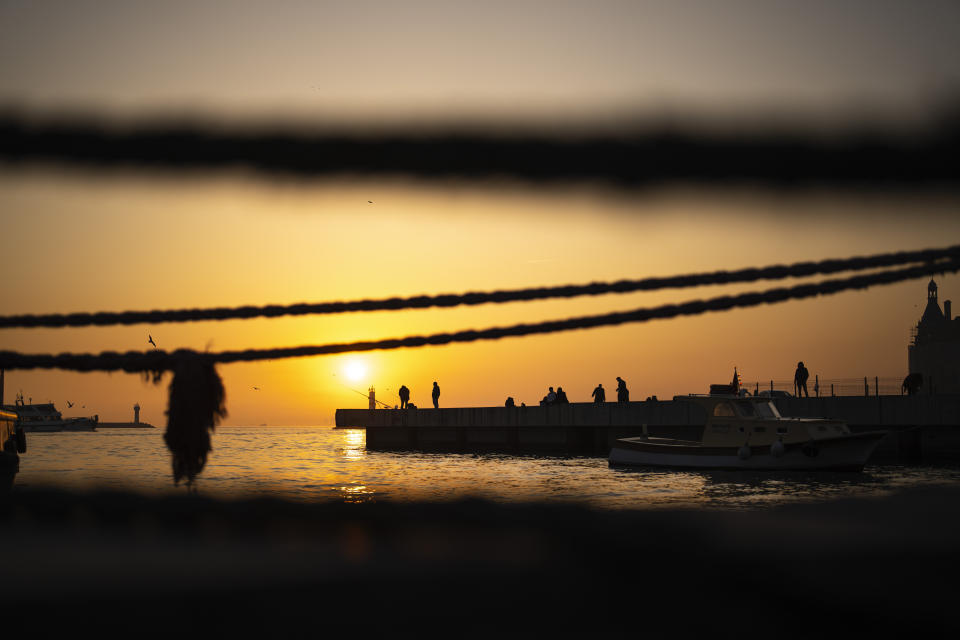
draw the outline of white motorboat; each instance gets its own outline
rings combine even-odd
[[[89,431],[95,431],[99,420],[99,416],[87,417],[63,417],[60,411],[51,403],[40,404],[24,403],[18,398],[16,405],[6,405],[0,408],[14,413],[18,416],[20,428],[27,432]]]
[[[674,396],[674,402],[694,402],[705,410],[707,418],[701,441],[695,441],[641,436],[617,440],[609,454],[609,464],[685,468],[763,470],[837,470],[860,471],[881,439],[886,435],[886,431],[852,433],[845,422],[833,419],[782,417],[769,397],[743,397],[734,393],[721,394]]]

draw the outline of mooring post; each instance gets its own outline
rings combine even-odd
[[[867,377],[865,375],[864,380],[864,387],[865,397],[869,397],[869,386]]]
[[[834,388],[834,383],[831,383],[831,397],[835,397]]]
[[[815,376],[815,391],[816,397],[820,398],[820,391],[819,378],[818,374],[816,375]]]
[[[878,377],[875,376],[875,395],[878,399],[879,397],[879,390]]]

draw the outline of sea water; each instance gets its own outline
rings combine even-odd
[[[575,502],[598,508],[621,509],[669,507],[758,508],[794,501],[823,501],[842,497],[881,496],[919,486],[942,485],[960,486],[960,466],[867,466],[862,473],[714,472],[611,468],[605,458],[367,451],[364,430],[323,427],[218,427],[213,435],[213,450],[196,484],[199,494],[224,499],[271,497],[302,501],[338,501],[354,503],[375,501],[450,500],[477,497],[503,502]],[[93,432],[30,433],[14,486],[79,490],[108,489],[154,494],[186,491],[184,485],[173,486],[169,455],[162,438],[162,429],[103,429]]]

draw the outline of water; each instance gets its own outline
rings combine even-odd
[[[942,484],[960,486],[960,467],[868,466],[863,473],[796,473],[688,472],[610,468],[605,458],[517,456],[498,454],[452,454],[366,451],[364,430],[339,430],[328,427],[219,427],[214,434],[214,449],[198,483],[200,494],[226,499],[263,496],[305,501],[340,501],[354,503],[384,500],[454,500],[474,496],[504,502],[571,501],[599,508],[707,507],[729,509],[751,509],[794,501],[820,501],[843,497],[885,495],[920,485]],[[126,490],[155,494],[185,490],[173,486],[168,453],[162,440],[162,430],[102,429],[96,432],[28,433],[28,452],[23,455],[15,486]]]

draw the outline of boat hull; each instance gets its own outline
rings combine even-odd
[[[89,418],[66,418],[68,419],[39,421],[35,420],[21,422],[21,427],[26,432],[50,432],[73,431],[96,431],[98,422]]]
[[[749,447],[749,455],[739,447],[711,447],[662,439],[644,438],[629,438],[618,440],[612,448],[609,457],[610,465],[618,465],[710,469],[752,470],[806,470],[861,471],[880,440],[887,434],[883,431],[876,431],[800,443],[786,444],[779,456],[774,455],[769,445]]]

